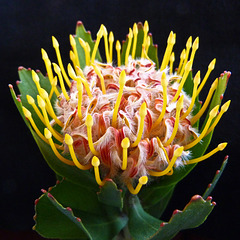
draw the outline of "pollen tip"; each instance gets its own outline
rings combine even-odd
[[[28,109],[23,106],[22,105],[23,112],[26,118],[31,118],[31,113]]]
[[[85,123],[87,127],[92,127],[93,125],[93,119],[91,115],[89,113],[86,118],[86,119]]]
[[[53,47],[56,48],[60,47],[59,46],[59,44],[57,40],[53,35],[52,37]]]
[[[37,95],[37,101],[40,108],[44,108],[45,107],[45,103],[41,96]]]
[[[92,159],[92,162],[91,162],[94,167],[98,167],[100,165],[100,161],[99,161],[98,157],[94,156]]]
[[[68,145],[72,145],[73,144],[73,140],[71,136],[69,134],[65,134],[65,143]]]
[[[148,181],[148,177],[147,176],[143,176],[139,178],[139,183],[143,185],[147,184]]]
[[[232,100],[229,100],[224,104],[223,105],[221,108],[221,111],[222,109],[225,113],[227,111],[230,105],[231,101]]]
[[[34,104],[35,100],[29,95],[26,95],[27,100],[30,105]]]
[[[52,133],[46,128],[44,130],[44,136],[48,139],[50,139],[52,137]]]
[[[130,142],[128,137],[126,137],[122,140],[121,144],[122,148],[128,148],[130,146]]]
[[[140,108],[139,111],[140,118],[141,117],[145,117],[147,113],[147,107],[146,102],[143,102],[143,103]]]
[[[182,147],[177,148],[174,152],[174,156],[179,157],[181,156],[184,149],[183,145]]]
[[[218,148],[220,151],[224,150],[228,143],[226,142],[222,143],[221,142],[218,146]]]
[[[213,118],[217,115],[219,107],[219,105],[216,106],[210,111],[209,116]]]

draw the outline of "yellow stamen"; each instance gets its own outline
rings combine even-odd
[[[59,65],[64,78],[68,86],[71,87],[71,82],[70,82],[68,77],[66,73],[62,62],[61,55],[59,49],[59,44],[57,40],[54,36],[52,36],[52,40],[54,49],[55,49],[58,61],[58,63]]]
[[[228,101],[224,104],[223,105],[221,108],[220,113],[219,113],[214,121],[214,122],[208,130],[205,136],[207,136],[212,130],[213,132],[213,130],[216,126],[220,120],[223,114],[228,110],[231,100]]]
[[[89,113],[86,118],[85,125],[87,126],[87,130],[88,142],[90,150],[93,154],[93,155],[97,155],[98,156],[99,154],[95,149],[93,144],[92,133],[93,119],[91,115]]]
[[[186,51],[187,50],[183,49],[180,56],[180,60],[177,72],[178,76],[179,75],[182,67],[182,65],[186,56]]]
[[[173,72],[173,64],[175,60],[175,56],[173,51],[170,57],[170,74],[174,73]]]
[[[190,58],[190,61],[192,61],[192,64],[195,56],[195,54],[196,52],[199,47],[199,37],[197,37],[194,41],[192,46],[192,50]]]
[[[90,163],[86,165],[82,165],[78,160],[75,154],[73,147],[73,141],[72,137],[68,134],[65,134],[65,142],[68,146],[71,157],[74,163],[79,169],[84,170],[90,169],[93,166]]]
[[[176,105],[176,114],[174,126],[171,137],[170,137],[164,145],[167,146],[173,141],[176,135],[178,128],[180,118],[180,114],[183,107],[183,101],[184,95],[182,95],[179,99]]]
[[[76,46],[76,42],[73,36],[71,35],[69,35],[70,43],[72,47],[73,52],[75,57],[75,63],[79,68],[80,66],[80,64],[77,50]]]
[[[185,66],[187,63],[190,50],[190,49],[192,45],[192,36],[190,36],[187,41],[186,46],[186,51],[184,61],[181,69],[180,76],[183,76],[183,71],[184,73]]]
[[[62,76],[60,67],[55,63],[53,63],[54,71],[57,73],[59,80],[62,91],[63,94],[67,101],[71,100],[70,99],[68,95],[63,81],[63,77]]]
[[[176,39],[176,34],[173,33],[173,31],[171,31],[167,41],[167,45],[164,55],[161,66],[160,71],[162,71],[167,67],[170,57],[172,50],[176,40],[175,37]]]
[[[57,117],[55,113],[51,103],[48,97],[48,93],[42,88],[40,90],[40,96],[45,100],[47,104],[46,108],[49,114],[55,121],[59,126],[63,127],[64,125]]]
[[[143,103],[140,108],[139,110],[140,122],[138,129],[137,139],[136,139],[134,143],[131,144],[131,147],[136,147],[139,143],[142,137],[143,132],[144,128],[144,120],[147,113],[147,109],[146,102],[143,102]]]
[[[45,50],[42,48],[41,50],[42,56],[42,60],[43,58],[46,67],[47,73],[50,83],[52,83],[53,79],[53,74],[51,66],[51,63]]]
[[[81,81],[77,82],[78,98],[78,111],[77,109],[79,119],[81,120],[82,118],[82,113],[81,109],[82,103],[82,99],[83,87],[81,82],[79,82]]]
[[[150,44],[150,36],[148,36],[146,41],[145,48],[145,53],[148,57],[147,53],[148,55],[148,51]]]
[[[113,48],[114,36],[112,30],[109,34],[109,58],[110,64],[112,62],[113,54]]]
[[[158,144],[163,151],[165,156],[168,163],[169,165],[170,161],[168,155],[165,148],[164,147],[160,139],[159,138],[158,136],[157,138]],[[173,174],[173,170],[172,168],[169,173],[166,174],[168,175],[172,175]]]
[[[138,32],[138,28],[136,23],[134,23],[133,28],[133,43],[132,52],[131,56],[132,54],[132,59],[135,59],[136,50],[137,40]]]
[[[121,66],[121,54],[120,49],[121,51],[121,45],[118,39],[116,43],[117,58],[117,62],[118,66]]]
[[[152,176],[156,176],[158,177],[168,174],[169,172],[173,167],[177,159],[177,158],[181,157],[182,153],[184,148],[182,147],[177,148],[174,152],[174,154],[170,162],[170,163],[166,169],[160,172],[158,172],[150,170],[147,172]]]
[[[42,111],[44,119],[45,124],[49,130],[50,130],[53,135],[58,141],[63,142],[63,136],[54,130],[50,124],[46,109],[46,105],[44,100],[38,95],[37,94],[37,98],[38,104]]]
[[[52,133],[46,128],[45,127],[44,132],[45,138],[48,139],[50,145],[55,155],[56,155],[59,160],[66,164],[71,166],[75,166],[74,162],[69,160],[65,158],[58,152],[52,139]]]
[[[216,89],[218,85],[218,79],[216,78],[212,85],[211,86],[211,87],[208,94],[206,99],[203,105],[199,111],[191,120],[191,125],[193,126],[201,117],[207,108],[209,104],[213,94]]]
[[[82,75],[80,76],[76,76],[76,75],[71,65],[72,64],[68,64],[68,68],[67,66],[69,76],[74,80],[78,82],[79,82],[79,81],[83,83],[84,86],[89,97],[91,98],[93,97],[88,84],[87,80],[85,79],[81,69],[79,68],[77,68],[79,75]]]
[[[142,187],[142,185],[143,185],[147,184],[148,180],[148,177],[147,176],[143,176],[141,177],[140,177],[138,181],[139,181],[135,189],[133,187],[131,183],[129,181],[127,184],[128,189],[130,192],[130,193],[135,195],[138,194]]]
[[[103,32],[104,42],[105,48],[105,52],[107,63],[111,63],[109,54],[108,41],[108,33],[106,28],[102,23]]]
[[[44,124],[44,119],[41,113],[35,103],[35,101],[30,95],[26,95],[27,100],[28,102],[33,108],[37,115]]]
[[[92,53],[91,59],[91,63],[94,63],[96,55],[100,41],[103,35],[104,31],[103,27],[102,26],[104,25],[101,25],[101,26],[97,34],[97,38],[95,43],[94,46]]]
[[[54,92],[55,92],[56,96],[58,97],[60,94],[57,88],[57,77],[56,75],[53,79],[51,84],[52,86],[49,96],[49,99],[51,99]]]
[[[192,96],[191,102],[187,110],[181,117],[181,119],[185,119],[188,116],[192,109],[193,109],[196,97],[197,88],[200,82],[200,71],[198,71],[194,78],[194,84]]]
[[[210,63],[208,67],[208,69],[206,74],[199,87],[197,91],[197,95],[199,94],[206,82],[210,74],[214,68],[215,67],[216,59],[213,59]]]
[[[103,186],[105,182],[106,181],[102,181],[100,177],[99,171],[100,159],[99,161],[98,157],[94,156],[92,159],[92,163],[91,161],[93,167],[94,167],[95,178],[97,183],[99,184],[97,185]]]
[[[92,65],[96,74],[97,74],[100,79],[102,93],[105,94],[106,94],[106,90],[105,85],[104,78],[100,70],[97,66],[98,65]]]
[[[181,92],[185,82],[188,76],[190,71],[191,71],[192,66],[192,62],[190,61],[185,65],[185,69],[184,74],[182,78],[177,91],[173,99],[172,98],[172,102],[175,102],[178,98]]]
[[[220,144],[214,149],[208,153],[200,157],[186,161],[185,165],[186,163],[186,165],[191,164],[197,163],[206,159],[210,157],[219,151],[220,151],[224,150],[227,145],[226,141],[225,143],[222,143]]]
[[[205,126],[204,127],[204,128],[198,138],[197,138],[193,141],[190,143],[184,146],[184,150],[190,149],[191,148],[201,141],[202,139],[206,134],[213,119],[217,114],[218,113],[219,105],[216,106],[210,111],[208,120],[207,121]]]
[[[162,120],[165,114],[167,103],[167,88],[168,82],[166,77],[166,73],[164,71],[162,74],[161,80],[161,84],[163,88],[163,103],[162,110],[160,115],[156,121],[153,125],[153,129],[154,128],[159,125],[159,124]]]
[[[85,55],[85,61],[87,66],[90,66],[90,47],[88,43],[83,40],[84,39],[79,38],[79,42],[83,49],[84,49]]]
[[[142,46],[144,46],[145,48],[147,37],[147,36],[149,29],[148,21],[146,21],[144,22],[143,31],[144,33]],[[142,59],[144,57],[144,53],[142,50],[141,57]]]
[[[130,143],[129,138],[126,137],[122,140],[121,145],[122,149],[123,147],[123,153],[122,166],[122,170],[126,170],[127,166],[127,165],[128,149],[130,145]]]
[[[126,50],[125,55],[125,66],[129,65],[128,64],[128,59],[129,55],[132,42],[133,35],[132,30],[133,29],[129,28],[128,41]]]
[[[76,67],[77,65],[76,61],[76,57],[72,50],[70,50],[70,58],[73,64],[73,65],[76,72]]]
[[[37,88],[37,89],[39,93],[41,88],[40,84],[40,80],[37,74],[33,69],[32,71],[32,78]]]
[[[126,81],[126,74],[124,70],[120,73],[119,80],[119,90],[118,95],[114,108],[112,120],[112,126],[115,128],[117,128],[117,119],[118,111],[122,97],[123,93],[123,89]]]

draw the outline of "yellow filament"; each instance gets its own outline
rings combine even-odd
[[[148,172],[151,176],[155,176],[158,177],[168,174],[169,172],[173,167],[178,157],[181,157],[182,153],[184,148],[182,147],[177,148],[174,152],[174,154],[167,168],[164,170],[160,172],[158,172],[150,170]]]
[[[100,41],[103,35],[104,31],[103,27],[102,26],[104,25],[101,25],[101,26],[97,34],[97,38],[95,43],[94,46],[92,53],[91,59],[91,63],[94,63],[96,55]]]
[[[57,73],[59,80],[62,91],[63,94],[67,101],[71,100],[70,99],[68,95],[63,81],[63,77],[62,76],[60,67],[55,63],[53,63],[54,71]]]
[[[164,72],[163,72],[161,80],[161,84],[163,88],[163,103],[162,110],[160,115],[156,121],[153,125],[153,129],[154,128],[159,125],[159,124],[162,120],[165,114],[167,103],[167,88],[168,82],[166,77],[166,73]]]
[[[75,58],[75,63],[79,68],[80,66],[80,64],[77,50],[76,46],[76,42],[73,36],[71,35],[69,36],[70,40],[70,43],[72,47]]]
[[[51,103],[48,97],[48,93],[42,88],[40,90],[40,96],[46,101],[47,105],[48,106],[46,106],[50,116],[52,117],[59,126],[63,127],[64,125],[57,117],[55,113]]]
[[[52,40],[54,49],[55,49],[58,61],[58,63],[59,65],[64,78],[68,86],[71,87],[71,83],[66,73],[62,62],[61,55],[59,49],[59,44],[58,42],[54,36],[52,36]]]
[[[205,136],[207,136],[212,130],[213,132],[213,130],[216,126],[220,120],[223,114],[228,110],[231,100],[230,100],[226,102],[221,108],[220,112],[217,116],[210,128],[208,130]]]
[[[45,138],[47,138],[52,149],[54,153],[60,161],[61,161],[66,164],[71,166],[75,166],[74,162],[69,160],[65,158],[58,152],[52,139],[52,133],[46,128],[45,127],[44,132]]]
[[[196,52],[199,47],[199,37],[197,37],[194,41],[192,46],[192,50],[190,58],[190,61],[192,61],[192,64],[195,56],[195,54]]]
[[[106,28],[103,24],[102,26],[103,30],[104,44],[105,48],[105,52],[107,63],[108,63],[112,62],[110,60],[109,52],[108,43],[108,33]]]
[[[162,141],[158,138],[160,137],[157,137],[158,144],[163,151],[165,156],[168,163],[169,165],[170,161],[168,155],[166,151],[166,150],[161,142]],[[172,175],[173,174],[173,170],[172,168],[169,172],[169,173],[166,174],[168,175]]]
[[[192,96],[191,102],[187,110],[181,117],[181,119],[185,119],[188,116],[192,109],[193,109],[196,97],[197,88],[200,82],[200,71],[198,71],[194,78],[194,84]]]
[[[72,64],[68,64],[68,68],[67,66],[69,76],[74,80],[78,82],[81,81],[83,84],[89,97],[91,98],[93,97],[88,84],[87,80],[85,79],[81,69],[79,68],[77,68],[79,75],[82,75],[80,76],[76,76],[76,75],[71,65]]]
[[[167,67],[170,57],[173,47],[175,43],[175,41],[176,35],[172,32],[174,31],[171,31],[168,38],[167,43],[167,45],[164,55],[161,66],[160,71],[162,71]]]
[[[180,76],[182,76],[185,68],[185,66],[187,63],[190,50],[190,49],[192,45],[192,36],[190,36],[187,41],[186,46],[186,51],[184,61],[181,69]]]
[[[83,165],[79,162],[75,154],[73,147],[73,141],[72,137],[68,134],[65,134],[65,142],[68,146],[71,157],[74,163],[79,169],[84,170],[90,169],[92,166],[91,164]]]
[[[148,177],[147,176],[143,176],[141,177],[140,177],[138,181],[139,181],[135,189],[133,187],[131,183],[129,181],[127,184],[128,189],[130,192],[130,193],[135,195],[138,194],[142,187],[142,185],[143,185],[147,184],[148,180]]]
[[[91,115],[89,113],[86,118],[85,125],[87,126],[87,130],[88,142],[90,150],[91,151],[93,155],[97,155],[98,156],[99,154],[95,149],[93,144],[92,133],[93,119]]]
[[[42,60],[43,58],[46,67],[47,73],[50,83],[52,83],[53,79],[53,74],[51,66],[51,63],[45,50],[42,48],[41,50],[42,56]]]
[[[176,116],[174,126],[171,137],[170,137],[164,145],[167,146],[173,141],[176,135],[178,128],[180,118],[180,114],[183,107],[183,100],[184,96],[182,95],[179,99],[176,105]]]
[[[121,66],[121,51],[120,53],[121,49],[121,45],[118,39],[116,43],[117,58],[117,62],[118,66]]]
[[[90,66],[90,47],[88,43],[83,40],[84,39],[79,38],[79,42],[83,49],[84,49],[85,55],[85,61],[87,66]]]
[[[199,87],[197,91],[197,95],[199,94],[206,82],[210,74],[214,68],[215,67],[216,59],[213,59],[210,63],[208,67],[208,69],[206,74]]]
[[[147,21],[144,22],[143,31],[144,33],[142,47],[143,45],[145,49],[147,39],[147,35],[149,30],[149,26]],[[144,57],[144,53],[142,50],[141,57],[142,59]]]
[[[129,55],[132,42],[133,35],[132,30],[133,29],[129,28],[128,40],[125,56],[125,66],[129,65],[128,64],[128,59]]]
[[[82,113],[81,109],[82,103],[82,99],[83,87],[81,82],[79,82],[81,81],[77,82],[78,97],[78,110],[77,110],[78,112],[78,116],[81,121],[82,118]]]
[[[137,43],[138,29],[137,25],[138,24],[134,23],[133,28],[133,43],[132,52],[131,56],[132,54],[132,59],[135,59],[136,49]]]
[[[51,84],[52,86],[49,96],[49,98],[50,100],[52,96],[55,91],[56,96],[58,97],[60,94],[56,86],[57,86],[57,77],[56,75],[53,79]]]
[[[63,136],[54,130],[50,124],[48,116],[46,111],[45,104],[44,100],[38,95],[37,96],[38,104],[42,111],[45,123],[45,124],[49,130],[50,130],[53,135],[58,141],[63,142]]]
[[[145,48],[145,53],[148,57],[147,53],[148,55],[148,51],[150,44],[150,36],[148,36],[146,41]]]
[[[123,93],[123,89],[126,81],[126,74],[124,70],[120,73],[119,80],[119,91],[118,95],[114,108],[112,120],[112,125],[115,129],[117,126],[117,117],[118,111],[120,104]]]
[[[217,114],[218,113],[219,105],[218,105],[212,109],[209,114],[209,117],[204,128],[199,136],[195,140],[188,144],[184,146],[184,150],[190,149],[191,148],[201,141],[202,139],[206,134],[213,119]]]
[[[209,104],[213,94],[218,85],[218,79],[216,78],[212,85],[211,86],[211,87],[208,94],[206,99],[202,107],[199,111],[191,120],[191,125],[194,125],[201,117],[207,108]]]
[[[76,59],[75,55],[71,49],[70,51],[70,58],[73,64],[75,70],[76,70],[77,62],[76,64]]]
[[[139,143],[142,137],[143,132],[144,128],[144,120],[147,113],[147,107],[145,102],[143,102],[143,104],[141,106],[139,110],[140,120],[140,125],[139,123],[137,138],[134,143],[131,144],[131,147],[136,147]]]
[[[92,65],[96,74],[97,74],[100,79],[102,93],[105,94],[106,94],[106,90],[105,85],[104,78],[100,70],[96,65]]]
[[[97,185],[103,186],[105,182],[106,181],[102,181],[100,177],[99,171],[100,159],[99,161],[98,157],[94,156],[92,159],[92,163],[91,161],[93,167],[94,167],[95,178],[97,183],[99,184]]]
[[[109,34],[109,58],[110,64],[112,62],[113,54],[113,48],[114,36],[112,30]]]
[[[122,140],[121,145],[123,149],[123,153],[122,166],[122,170],[126,170],[127,166],[127,165],[128,149],[130,145],[130,143],[129,138],[126,137]]]
[[[37,74],[33,69],[32,71],[32,78],[36,86],[39,93],[40,93],[40,91],[41,87],[39,81],[40,83],[40,80]]]
[[[206,159],[210,157],[219,151],[225,150],[224,149],[227,145],[226,141],[225,143],[222,143],[220,144],[214,149],[208,153],[200,157],[186,161],[185,165],[186,163],[186,165],[191,164],[197,163]]]
[[[173,51],[170,57],[170,74],[174,73],[173,72],[173,64],[175,60],[175,56]]]
[[[35,103],[35,101],[30,95],[26,95],[27,100],[28,102],[33,108],[37,115],[44,124],[44,119],[41,113]]]
[[[178,98],[181,92],[185,82],[187,78],[189,73],[191,70],[192,66],[192,62],[190,61],[185,65],[185,69],[184,74],[182,78],[177,91],[173,99],[172,98],[172,102],[175,102]]]
[[[180,60],[177,72],[178,76],[179,75],[182,67],[182,65],[186,55],[186,51],[187,50],[183,49],[180,56]]]

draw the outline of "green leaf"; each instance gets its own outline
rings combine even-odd
[[[149,237],[155,234],[158,230],[162,221],[159,220],[150,215],[144,211],[142,207],[138,197],[133,195],[132,195],[130,196],[129,197],[128,208],[128,212],[129,220],[128,225],[129,231],[132,237],[137,240],[142,240],[149,239]]]
[[[81,219],[81,224],[87,232],[90,239],[99,240],[107,240],[111,239],[118,234],[127,223],[127,216],[121,212],[119,208],[109,206],[98,201],[98,197],[96,191],[85,186],[80,186],[64,180],[53,187],[49,189],[50,194],[45,192],[46,197],[54,201],[54,210],[49,204],[45,204],[44,209],[40,203],[42,203],[42,198],[37,200],[36,211],[36,230],[42,235],[46,237],[52,237],[51,229],[45,225],[49,222],[47,213],[53,215],[51,220],[59,223],[60,226],[66,230],[66,233],[55,237],[62,239],[68,238],[79,239],[81,235],[72,235],[68,237],[67,229],[71,228],[71,223],[65,221],[64,217],[57,215],[55,216],[59,219],[54,219],[54,215],[55,211],[59,211],[59,207],[62,213],[66,213],[66,210],[70,211],[74,217],[77,217]],[[41,218],[38,218],[40,214]],[[62,210],[59,206],[63,208]]]
[[[75,38],[78,55],[78,56],[80,63],[81,68],[82,68],[83,70],[86,65],[85,58],[85,54],[84,50],[80,44],[78,38],[82,38],[83,40],[89,44],[91,50],[90,53],[91,53],[90,56],[91,56],[93,48],[94,48],[94,44],[95,44],[93,40],[92,41],[91,33],[86,31],[84,26],[82,22],[79,21],[77,24],[76,29],[76,34]],[[96,55],[95,59],[101,62],[102,60],[99,51],[99,49],[96,54]]]
[[[90,234],[82,223],[80,219],[73,215],[73,212],[68,209],[64,208],[51,194],[45,193],[39,198],[35,207],[36,213],[36,224],[34,228],[38,233],[44,237],[49,238],[72,239],[93,239]]]
[[[104,185],[100,188],[100,192],[98,194],[98,200],[101,202],[110,206],[116,207],[122,209],[123,205],[122,190],[118,190],[117,186],[111,179],[107,179]]]
[[[173,238],[179,231],[186,229],[195,228],[201,225],[206,219],[211,212],[215,205],[215,203],[211,203],[211,201],[209,200],[205,201],[201,196],[197,195],[195,195],[182,211],[178,210],[175,210],[169,222],[167,223],[162,223],[161,226],[155,234],[149,238],[147,239],[160,240],[169,240]]]
[[[137,24],[138,29],[137,42],[135,58],[141,58],[142,46],[144,34],[143,30],[143,26],[141,22]],[[148,55],[151,60],[156,63],[156,69],[160,68],[159,67],[158,54],[158,49],[157,45],[154,45],[153,42],[152,36],[150,33],[150,45],[148,51]],[[121,58],[121,62],[124,66],[125,62],[125,55],[127,47],[128,42],[128,38],[123,42],[122,47]],[[131,55],[132,50],[132,46],[131,45],[130,54]]]
[[[203,195],[203,198],[206,199],[211,193],[215,187],[221,176],[227,164],[228,160],[228,156],[227,155],[223,162],[221,167],[220,170],[217,171],[213,180],[211,184],[209,184],[206,190]]]

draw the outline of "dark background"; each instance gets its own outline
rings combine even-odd
[[[181,50],[185,47],[186,40],[191,34],[194,40],[198,35],[200,39],[200,47],[196,55],[193,68],[193,73],[200,69],[203,77],[211,60],[216,57],[216,66],[201,96],[203,101],[213,80],[225,70],[230,70],[232,74],[223,101],[232,100],[228,113],[224,115],[214,134],[214,139],[210,147],[211,150],[220,142],[229,141],[228,148],[208,160],[199,164],[186,179],[180,183],[165,215],[166,220],[170,218],[172,211],[177,208],[181,210],[194,194],[202,194],[218,168],[226,154],[230,155],[228,166],[213,193],[213,200],[217,202],[217,205],[205,223],[197,229],[184,231],[181,239],[238,239],[239,215],[239,141],[239,120],[240,54],[240,33],[239,20],[240,0],[178,1],[167,0],[139,1],[114,0],[110,1],[98,0],[79,1],[65,0],[32,1],[0,0],[0,27],[1,95],[1,156],[0,165],[1,169],[0,180],[0,239],[34,239],[31,233],[21,238],[21,232],[29,231],[35,222],[31,219],[34,213],[34,200],[41,195],[40,189],[49,187],[55,184],[55,175],[48,167],[41,155],[31,135],[20,116],[11,98],[7,84],[12,83],[16,87],[15,82],[18,78],[17,70],[18,66],[30,67],[45,72],[40,50],[42,46],[48,53],[51,59],[55,59],[54,50],[51,45],[51,36],[54,35],[59,41],[64,63],[69,63],[68,53],[70,49],[69,40],[69,34],[74,33],[77,20],[83,21],[86,29],[91,31],[94,39],[101,23],[105,24],[109,32],[113,31],[116,39],[123,40],[128,32],[128,28],[135,22],[148,20],[154,41],[159,45],[159,60],[161,61],[166,45],[168,34],[172,30],[177,34],[177,41],[174,47],[176,59],[175,67],[177,67]]]

